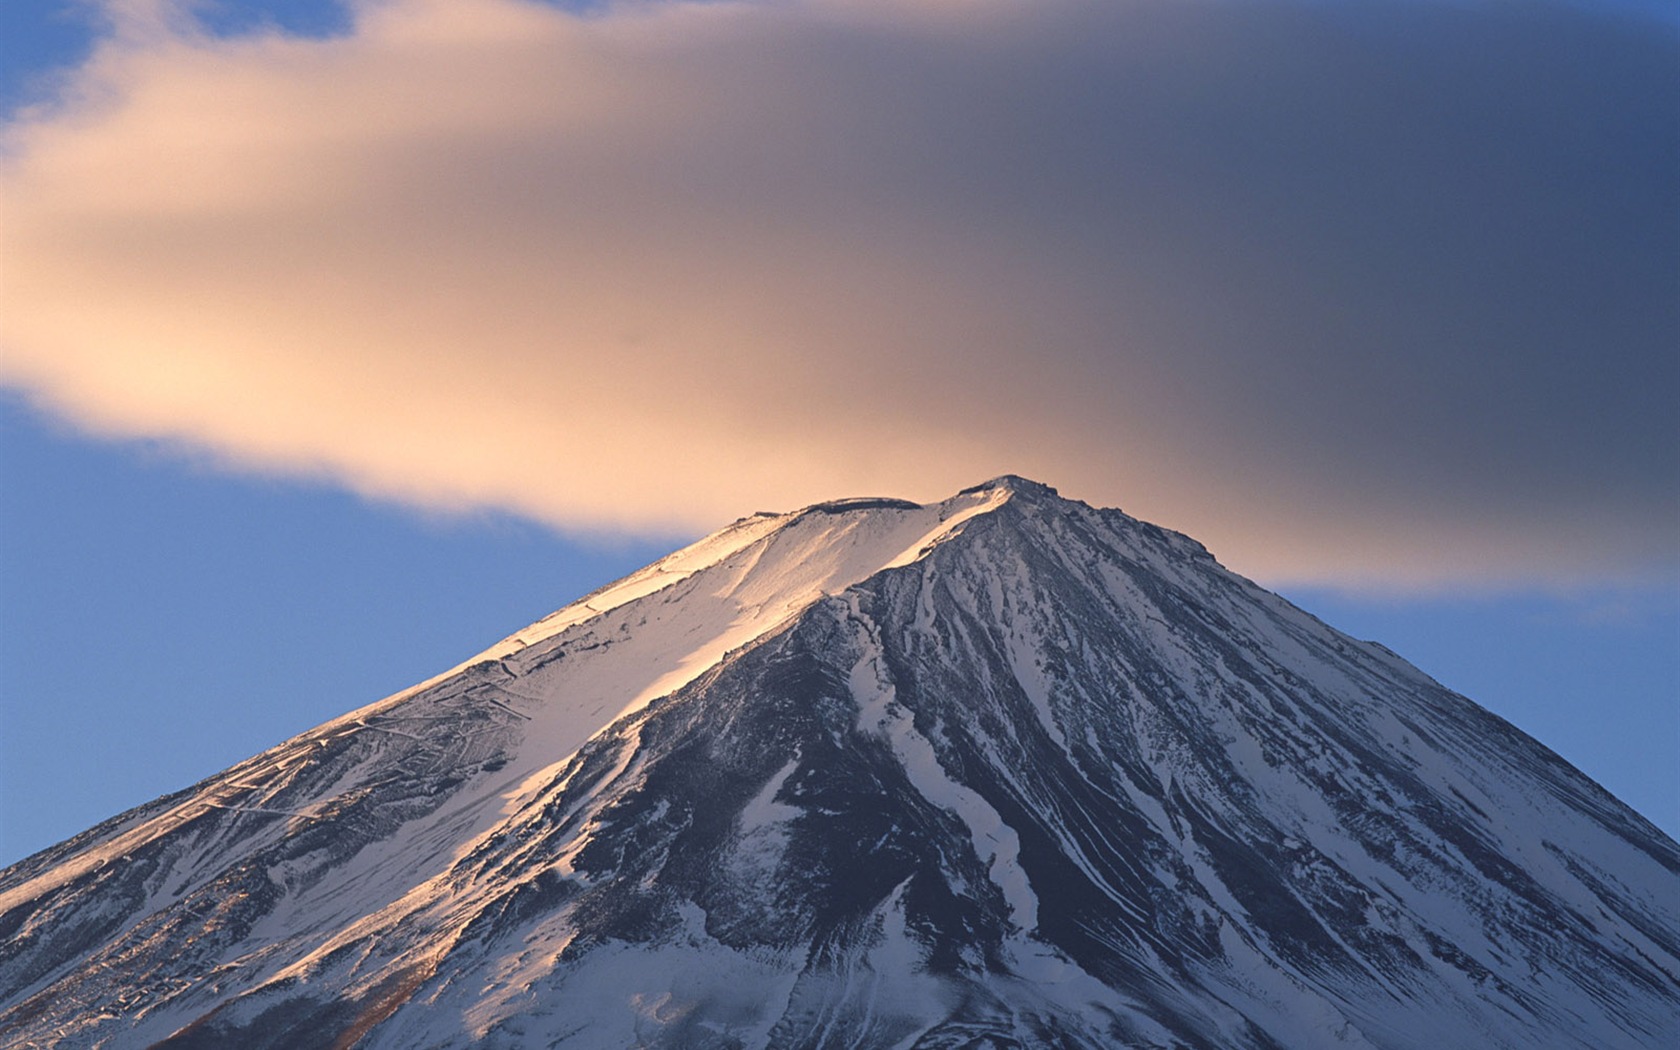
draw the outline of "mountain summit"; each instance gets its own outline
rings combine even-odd
[[[1192,539],[1006,476],[931,505],[861,498],[745,518],[539,621],[450,672],[299,736],[194,787],[137,808],[0,873],[0,1046],[326,1048],[736,1047],[1633,1048],[1680,1045],[1680,847],[1553,753],[1379,646],[1350,639],[1223,567]]]

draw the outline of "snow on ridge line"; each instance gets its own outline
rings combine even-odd
[[[840,517],[874,511],[926,512],[940,510],[940,522],[894,556],[883,561],[876,569],[896,567],[918,560],[929,546],[950,536],[963,521],[1004,504],[1015,491],[1010,475],[965,489],[941,503],[923,504],[887,497],[858,497],[824,501],[790,512],[760,512],[742,518],[622,578],[596,590],[512,634],[452,668],[389,697],[383,703],[409,696],[485,660],[497,660],[552,637],[561,631],[676,584],[723,561],[786,528],[815,515]],[[966,504],[948,516],[946,510],[954,504]]]
[[[769,514],[761,512],[741,519],[626,576],[605,585],[530,624],[438,674],[318,726],[310,733],[347,724],[396,704],[456,676],[477,664],[500,660],[622,606],[670,587],[752,545],[789,522],[796,514]]]
[[[614,678],[614,686],[622,690],[622,707],[598,728],[604,728],[697,679],[732,653],[771,633],[822,598],[847,589],[885,569],[910,564],[953,535],[974,517],[1004,504],[1010,494],[996,490],[979,496],[961,496],[936,504],[884,508],[874,503],[863,514],[805,510],[773,519],[746,519],[625,580],[622,602],[606,604],[621,593],[617,585],[602,592],[601,608],[579,619],[557,614],[550,638],[569,627],[625,607],[679,582],[693,580],[697,589],[680,603],[692,620],[678,632],[676,623],[631,638],[638,674],[654,671],[651,679]],[[662,568],[673,578],[661,586],[640,590],[646,573]],[[749,533],[745,538],[731,533],[746,523]]]
[[[1009,487],[989,483],[966,490],[938,504],[922,504],[881,497],[862,497],[821,502],[796,511],[778,514],[763,512],[743,518],[540,619],[453,668],[391,698],[407,696],[483,661],[500,659],[548,639],[573,626],[689,579],[816,515],[839,518],[881,511],[921,514],[938,511],[938,518],[913,540],[856,579],[826,581],[830,589],[844,589],[882,569],[897,567],[919,560],[934,545],[950,537],[971,517],[996,509],[1013,495]],[[800,603],[800,607],[821,596],[819,592]]]

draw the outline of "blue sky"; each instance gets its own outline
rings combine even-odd
[[[1150,2],[799,4],[595,6],[589,20],[512,0],[391,4],[354,18],[336,3],[226,0],[185,17],[170,3],[122,2],[103,36],[80,4],[16,2],[0,28],[5,326],[0,337],[0,864],[428,675],[682,541],[742,514],[861,492],[930,499],[1008,471],[1197,535],[1220,557],[1353,635],[1379,640],[1552,747],[1673,834],[1680,831],[1680,443],[1674,428],[1680,312],[1680,35],[1647,6]]]

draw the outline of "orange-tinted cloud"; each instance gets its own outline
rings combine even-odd
[[[1675,564],[1677,339],[1673,33],[1572,9],[1393,4],[1340,13],[1318,5],[1086,0],[868,0],[624,5],[583,17],[521,0],[394,0],[364,5],[348,37],[212,39],[138,4],[52,106],[14,120],[5,138],[2,381],[101,433],[181,438],[243,468],[330,476],[361,491],[431,506],[505,508],[568,528],[708,528],[739,514],[856,492],[931,498],[1008,470],[1191,532],[1237,568],[1270,579],[1407,584],[1644,573]]]

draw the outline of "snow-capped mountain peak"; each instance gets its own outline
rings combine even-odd
[[[0,874],[0,1046],[716,1047],[919,1046],[1651,1047],[1680,1039],[1680,848],[1550,752],[1376,645],[1351,640],[1223,568],[1195,541],[1007,475],[934,504],[859,498],[745,518],[535,623],[443,675],[308,732],[192,788],[141,807]]]

